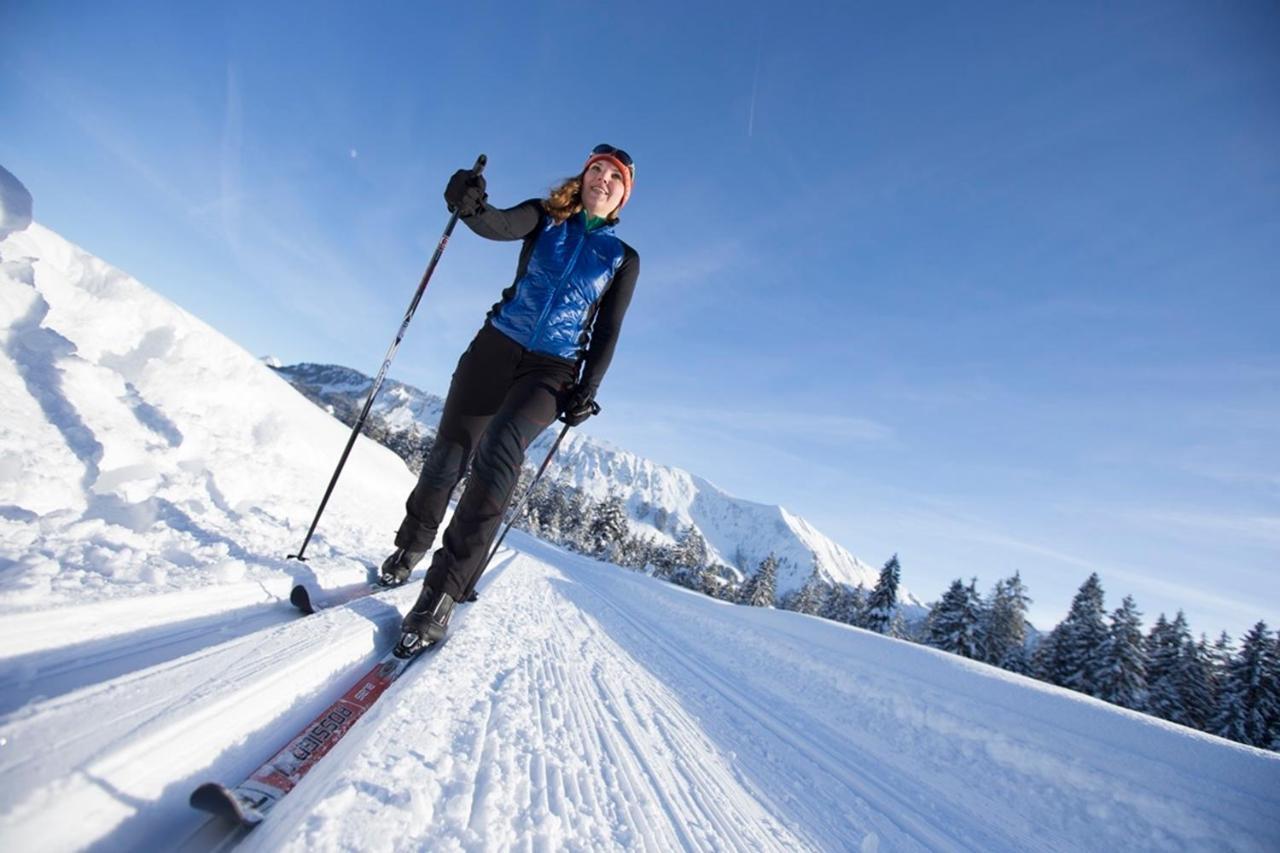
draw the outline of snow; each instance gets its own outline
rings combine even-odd
[[[348,431],[235,344],[124,274],[33,222],[0,240],[0,392],[0,845],[5,849],[212,849],[238,842],[247,850],[709,849],[1006,850],[1274,850],[1280,847],[1280,758],[950,655],[800,614],[730,605],[512,533],[480,587],[480,602],[459,608],[449,641],[410,669],[259,828],[244,836],[188,806],[187,795],[204,780],[237,783],[339,695],[390,646],[415,589],[394,590],[302,618],[284,600],[295,579],[332,589],[360,583],[387,548],[413,477],[391,452],[361,439],[303,564],[282,558],[300,542]]]
[[[284,558],[298,548],[349,432],[240,347],[133,279],[34,223],[0,243],[0,319],[4,320],[0,380],[6,402],[0,440],[0,563],[11,568],[0,576],[0,611],[184,590],[244,581],[287,589],[294,578],[310,576],[310,567]],[[388,550],[413,477],[398,456],[361,438],[308,553],[321,559],[329,582],[351,582],[365,576],[371,550]]]

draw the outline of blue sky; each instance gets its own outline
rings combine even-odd
[[[982,588],[1019,569],[1032,590],[1036,623],[1051,627],[1089,571],[1100,572],[1111,608],[1130,592],[1148,617],[1185,607],[1196,631],[1240,633],[1260,617],[1280,622],[1280,45],[1280,11],[1274,3],[948,4],[456,4],[79,4],[23,2],[8,5],[0,80],[0,161],[31,188],[40,221],[144,281],[256,353],[376,370],[446,219],[440,194],[449,173],[488,153],[491,199],[514,204],[578,169],[589,146],[606,140],[634,154],[638,179],[619,231],[643,256],[640,283],[591,433],[663,462],[684,466],[742,497],[788,506],[875,565],[898,551],[909,588],[931,600],[955,577],[978,576]],[[437,393],[514,267],[516,249],[458,231],[391,373]]]

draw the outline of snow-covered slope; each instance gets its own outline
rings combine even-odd
[[[302,619],[282,599],[293,572],[331,584],[359,581],[370,546],[393,529],[412,476],[390,451],[360,443],[305,566],[279,558],[298,541],[348,432],[244,352],[194,318],[36,224],[0,240],[0,687],[0,850],[223,849],[238,839],[246,850],[590,849],[929,850],[1274,850],[1280,847],[1280,758],[952,656],[796,613],[735,606],[562,551],[515,532],[480,585],[480,603],[458,609],[449,641],[406,673],[257,830],[243,838],[186,804],[196,783],[241,780],[390,648],[414,588],[394,590]]]
[[[247,352],[135,280],[35,223],[0,241],[0,387],[4,401],[0,443],[0,611],[240,582],[252,600],[281,588],[311,569],[283,558],[299,546],[348,432]],[[348,580],[366,572],[357,559],[388,550],[413,478],[396,456],[373,441],[360,442],[309,552]]]
[[[480,603],[460,610],[449,642],[408,672],[243,844],[245,850],[575,849],[580,850],[1275,850],[1280,834],[1280,756],[1217,739],[944,653],[795,613],[730,605],[553,548],[516,533],[480,586]],[[414,590],[404,589],[303,619],[266,626],[267,608],[222,619],[232,637],[212,637],[178,657],[124,668],[105,655],[91,658],[108,676],[52,698],[35,698],[0,719],[0,838],[8,849],[207,849],[227,840],[227,828],[188,808],[185,796],[202,780],[239,781],[346,688],[394,638],[394,629]],[[37,674],[67,661],[65,649],[27,660]],[[135,598],[128,603],[145,614],[154,604]]]
[[[750,573],[769,552],[779,557],[778,590],[780,595],[802,586],[817,563],[828,580],[873,587],[879,573],[804,520],[781,507],[735,498],[706,480],[677,467],[660,464],[575,430],[566,437],[547,475],[576,487],[598,501],[615,492],[625,499],[635,531],[671,542],[679,531],[692,525],[704,535],[716,561]],[[359,412],[373,379],[347,367],[301,363],[277,369],[279,373],[319,402]],[[372,409],[394,430],[415,430],[432,437],[443,408],[443,399],[409,385],[388,380]],[[555,430],[548,430],[530,447],[529,460],[540,460],[553,442]],[[905,589],[899,589],[904,601],[918,604]]]

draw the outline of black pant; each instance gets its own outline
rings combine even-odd
[[[461,357],[453,376],[435,442],[425,461],[418,482],[406,503],[406,516],[396,535],[396,547],[423,552],[431,547],[451,494],[472,461],[470,478],[423,583],[458,600],[474,585],[509,499],[517,483],[527,447],[557,416],[561,402],[576,379],[577,364],[564,359],[528,350],[486,323]]]

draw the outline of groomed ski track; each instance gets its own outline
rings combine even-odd
[[[416,595],[410,586],[307,617],[282,618],[287,601],[227,613],[228,640],[212,629],[203,648],[127,672],[67,692],[32,701],[0,718],[0,836],[7,849],[481,849],[850,849],[873,850],[1273,849],[1280,832],[1280,760],[933,651],[791,613],[734,607],[516,535],[481,585],[480,603],[460,609],[448,644],[404,676],[315,770],[251,833],[238,832],[187,807],[187,794],[202,781],[237,782],[343,690],[394,638],[400,612]],[[66,663],[54,648],[44,653],[55,667]]]

